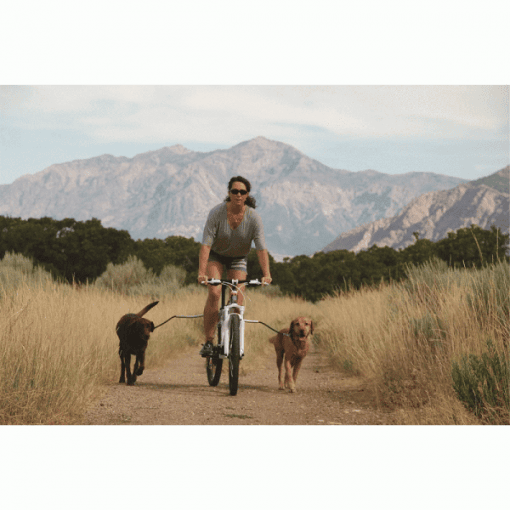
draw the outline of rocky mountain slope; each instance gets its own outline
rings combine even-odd
[[[375,245],[382,247],[387,246],[397,249],[406,247],[414,242],[413,232],[419,232],[421,238],[437,241],[446,237],[448,232],[457,230],[475,224],[483,228],[498,227],[505,233],[509,233],[510,213],[510,167],[506,167],[498,172],[482,179],[457,186],[454,189],[427,193],[411,201],[400,214],[363,225],[342,234],[324,248],[324,252],[343,249],[357,252]]]
[[[362,172],[352,172],[330,168],[308,157],[289,145],[259,137],[227,149],[204,153],[191,151],[179,145],[145,153],[130,158],[107,155],[53,165],[38,173],[21,177],[12,184],[0,186],[0,214],[23,218],[48,216],[57,219],[71,217],[80,220],[99,218],[104,226],[127,230],[133,238],[165,238],[173,234],[200,239],[208,211],[226,197],[228,179],[235,175],[242,175],[251,180],[258,210],[263,220],[270,253],[291,256],[314,253],[333,241],[338,234],[373,221],[395,216],[414,198],[431,191],[448,190],[465,181],[432,173],[410,173],[402,175],[388,175],[369,170]]]

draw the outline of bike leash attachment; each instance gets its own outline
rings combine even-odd
[[[198,318],[203,317],[203,314],[199,315],[189,315],[191,316],[177,315],[173,316],[157,326],[154,327],[154,329],[156,329],[161,326],[165,324],[171,320],[175,318]]]
[[[187,316],[183,315],[176,315],[171,317],[162,323],[157,326],[153,328],[156,329],[165,324],[171,320],[175,318],[199,318],[205,316],[202,314],[198,315],[191,315]],[[245,318],[244,322],[247,323],[258,323],[263,325],[275,332],[279,334],[281,332],[261,321],[257,320],[246,320]],[[285,333],[282,334],[285,336],[290,336],[289,334]]]
[[[249,323],[259,323],[265,326],[275,332],[279,334],[281,332],[275,329],[263,322],[258,320],[244,320],[244,322]],[[287,333],[281,333],[285,336],[291,336]]]

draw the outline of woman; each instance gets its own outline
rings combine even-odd
[[[256,248],[259,262],[263,274],[262,283],[271,283],[268,253],[266,247],[262,222],[259,215],[255,211],[255,199],[249,195],[251,188],[250,181],[240,176],[232,178],[228,185],[228,195],[225,201],[212,209],[209,214],[204,230],[202,245],[200,250],[198,283],[206,283],[208,278],[221,279],[223,272],[227,269],[227,279],[245,280],[247,275],[247,258],[253,240]],[[205,343],[200,352],[203,357],[212,355],[213,340],[215,336],[221,290],[221,286],[209,286],[209,291],[204,310]],[[238,303],[243,305],[243,294],[239,292]]]

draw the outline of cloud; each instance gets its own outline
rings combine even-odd
[[[482,137],[502,130],[508,123],[508,87],[496,86],[201,86],[42,86],[2,89],[0,107],[17,127],[45,129],[74,129],[103,142],[126,142],[179,140],[231,144],[259,135],[290,142],[300,137],[304,128],[315,128],[339,137],[382,138],[459,138]]]

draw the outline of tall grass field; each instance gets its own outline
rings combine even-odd
[[[309,315],[316,323],[316,346],[327,354],[338,369],[366,380],[376,393],[381,410],[388,410],[389,424],[509,424],[509,340],[510,278],[508,265],[502,263],[479,270],[453,270],[437,261],[418,268],[410,268],[406,282],[328,297],[314,304],[299,299],[281,296],[275,288],[247,290],[245,318],[257,318],[277,328],[287,327],[296,315]],[[7,254],[0,263],[0,356],[2,367],[0,382],[0,424],[79,424],[86,408],[100,397],[108,385],[117,383],[120,372],[115,324],[123,314],[138,311],[155,299],[161,302],[146,315],[157,325],[173,315],[202,314],[207,290],[197,286],[181,287],[185,275],[175,268],[167,268],[157,279],[134,258],[122,267],[109,266],[106,273],[93,284],[79,287],[55,282],[50,276],[19,255]],[[146,366],[154,369],[176,355],[197,353],[203,338],[202,319],[175,319],[152,333],[147,352]],[[274,353],[268,339],[271,333],[261,325],[247,324],[246,355],[241,366],[242,372],[253,370]]]
[[[500,263],[481,270],[454,270],[447,267],[446,263],[436,260],[420,267],[408,269],[408,279],[403,283],[341,295],[323,300],[319,306],[322,316],[320,342],[340,368],[360,375],[370,381],[377,393],[380,406],[394,411],[392,420],[400,424],[509,424],[509,409],[510,272],[507,263]]]

